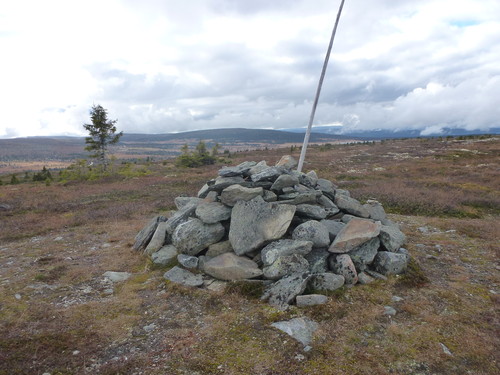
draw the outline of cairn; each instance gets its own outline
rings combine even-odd
[[[315,172],[300,173],[295,170],[296,162],[291,156],[285,156],[274,166],[268,166],[265,161],[257,162],[248,161],[234,167],[224,167],[218,171],[218,177],[207,182],[195,197],[177,197],[174,202],[178,210],[169,217],[157,216],[137,234],[133,248],[150,256],[155,265],[174,266],[163,275],[168,281],[194,287],[208,287],[223,282],[242,280],[265,285],[262,298],[277,308],[284,309],[295,303],[299,306],[326,303],[326,294],[345,285],[366,284],[376,279],[405,272],[409,259],[408,251],[403,248],[405,237],[397,225],[389,220],[381,204],[373,199],[363,205],[329,180],[319,178]]]

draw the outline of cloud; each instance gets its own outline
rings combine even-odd
[[[306,125],[329,38],[339,2],[295,0],[291,1],[193,0],[188,3],[171,0],[110,0],[104,4],[96,0],[78,1],[48,0],[42,3],[32,0],[31,7],[14,3],[0,5],[0,47],[3,52],[0,94],[3,109],[0,137],[59,134],[84,135],[82,124],[88,121],[88,112],[93,103],[102,104],[123,131],[156,133],[221,127],[292,128]],[[451,6],[447,0],[397,1],[381,0],[376,2],[346,2],[334,45],[315,120],[317,124],[342,123],[345,130],[384,129],[418,129],[425,133],[447,127],[463,127],[473,130],[498,126],[499,110],[496,102],[500,94],[500,46],[497,41],[500,30],[500,2],[463,0]]]

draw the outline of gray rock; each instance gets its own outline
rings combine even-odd
[[[396,315],[397,312],[396,311],[392,306],[384,306],[384,315],[392,316]]]
[[[106,271],[103,275],[103,276],[109,280],[114,283],[124,281],[130,278],[132,275],[131,273],[125,272]]]
[[[332,255],[329,259],[329,265],[332,271],[337,274],[343,276],[345,280],[345,284],[350,285],[356,284],[358,280],[357,272],[353,263],[349,255],[345,254],[340,254],[336,255]]]
[[[279,257],[296,254],[301,255],[306,255],[311,251],[313,244],[311,241],[304,241],[285,239],[283,239],[278,241],[272,242],[262,249],[261,255],[261,259],[264,265],[268,266],[274,263]]]
[[[340,231],[347,224],[338,221],[325,219],[320,221],[327,229],[329,233],[330,239],[330,241],[333,241]]]
[[[296,297],[296,303],[297,307],[302,307],[319,305],[324,304],[328,302],[328,297],[324,295],[318,294],[310,294],[306,295],[300,295]]]
[[[311,343],[314,332],[319,328],[319,324],[307,318],[301,317],[299,318],[295,318],[288,321],[283,321],[272,323],[271,326],[280,330],[287,334],[305,346],[309,345]]]
[[[263,197],[264,201],[269,202],[273,202],[277,201],[278,198],[276,194],[273,192],[269,190],[264,190],[263,193]]]
[[[345,278],[341,275],[328,272],[321,273],[312,275],[309,281],[308,285],[308,289],[315,291],[333,291],[342,287],[345,282]]]
[[[328,271],[328,263],[327,261],[330,254],[325,248],[313,248],[312,251],[305,255],[304,257],[309,263],[310,273],[314,274],[319,273],[324,273]]]
[[[174,245],[166,245],[150,256],[154,264],[164,266],[168,266],[173,265],[177,262],[177,258],[178,252]]]
[[[340,211],[336,205],[334,204],[332,200],[327,197],[323,195],[321,195],[321,196],[317,198],[317,203],[319,204],[323,207],[329,209],[332,213],[336,213]]]
[[[251,174],[251,179],[253,182],[266,181],[274,181],[282,174],[282,170],[280,168],[276,167],[267,167],[260,172],[255,174]]]
[[[406,239],[405,235],[400,231],[398,227],[394,226],[388,226],[382,225],[380,231],[379,237],[381,241],[382,246],[388,251],[394,252],[398,250],[405,243]]]
[[[270,285],[265,291],[262,297],[263,300],[267,300],[274,307],[281,310],[285,310],[289,308],[289,304],[294,301],[295,297],[303,293],[307,285],[308,280],[310,276],[307,272],[302,274],[296,274],[287,276]]]
[[[285,169],[290,170],[294,168],[298,165],[298,162],[292,156],[288,155],[281,157],[281,159],[276,163],[276,167],[281,167]]]
[[[379,251],[376,256],[373,262],[373,265],[376,271],[384,275],[392,275],[399,274],[403,273],[406,269],[408,262],[407,258],[405,254],[400,254],[391,252],[383,251]]]
[[[198,274],[194,274],[187,270],[181,268],[177,266],[175,266],[164,274],[164,278],[169,281],[175,283],[191,287],[198,287],[203,285],[203,280],[202,275]]]
[[[146,248],[149,243],[155,232],[159,222],[165,222],[167,219],[163,216],[157,216],[149,222],[140,232],[136,235],[134,244],[133,249],[138,251]]]
[[[345,196],[350,197],[350,192],[348,190],[340,189],[335,189],[335,194],[337,195],[341,195]]]
[[[374,220],[378,221],[382,221],[386,219],[388,217],[387,216],[383,207],[378,201],[374,200],[368,200],[366,204],[362,206],[366,208],[370,215],[369,217]]]
[[[302,256],[297,254],[292,254],[294,255],[282,256],[280,257],[274,262],[270,265],[263,268],[263,276],[267,279],[273,280],[277,280],[285,276],[297,273],[306,273],[309,269],[309,264],[306,259]]]
[[[370,276],[365,272],[362,272],[358,273],[358,283],[363,285],[371,283],[375,281],[375,278],[374,278]]]
[[[233,253],[225,253],[205,262],[203,269],[205,273],[217,279],[224,280],[239,280],[258,277],[262,275],[262,270],[259,269],[257,264],[248,258],[238,256]]]
[[[229,219],[231,215],[231,208],[224,205],[224,204],[217,202],[210,202],[206,203],[202,203],[197,206],[195,212],[196,215],[200,220],[206,224],[214,224]]]
[[[380,223],[375,223],[369,220],[359,219],[356,218],[350,221],[346,225],[337,235],[328,250],[333,253],[345,253],[350,251],[373,238],[378,236],[380,232]]]
[[[225,253],[232,252],[233,252],[233,249],[231,244],[229,240],[221,242],[220,242],[213,244],[209,246],[207,251],[206,254],[207,257],[212,258]]]
[[[235,167],[224,167],[218,171],[219,176],[224,177],[242,176],[249,172],[249,170],[257,164],[256,162],[252,161],[246,161],[242,163]]]
[[[328,247],[330,244],[330,239],[328,229],[321,223],[317,221],[311,220],[296,227],[292,233],[292,237],[294,240],[309,241],[313,242],[313,247]]]
[[[182,209],[185,206],[190,203],[201,203],[203,200],[201,198],[193,197],[189,197],[179,196],[174,199],[174,202],[178,210]]]
[[[345,225],[346,224],[353,219],[356,219],[357,217],[353,215],[349,214],[344,214],[341,219],[341,223],[342,221]]]
[[[297,206],[297,215],[304,217],[305,217],[316,220],[321,220],[326,218],[327,214],[326,210],[322,207],[314,205],[306,204],[300,204],[298,205]]]
[[[335,195],[335,186],[331,181],[321,178],[320,177],[317,181],[316,185],[316,189],[322,191],[324,195],[332,199],[334,199]]]
[[[315,171],[313,170],[312,170],[307,173],[306,172],[306,176],[309,181],[310,186],[314,187],[316,186],[318,181],[318,177]]]
[[[376,236],[358,247],[352,250],[348,253],[354,264],[358,272],[364,271],[373,261],[377,253],[380,246],[380,241]]]
[[[199,202],[192,201],[173,214],[168,220],[166,230],[169,235],[173,234],[178,225],[187,221],[190,217],[194,216],[197,207]]]
[[[299,184],[299,179],[295,176],[284,174],[285,175],[281,175],[276,179],[271,187],[271,190],[276,191],[280,191],[284,188],[288,187],[292,187]]]
[[[214,180],[209,181],[198,193],[198,198],[205,198],[210,192],[214,191],[219,194],[226,188],[232,185],[239,184],[244,184],[245,180],[240,176],[233,177],[219,177]]]
[[[387,277],[375,271],[368,269],[364,271],[364,272],[375,279],[382,280],[387,280]]]
[[[181,265],[186,268],[191,269],[196,269],[198,266],[198,259],[197,257],[184,254],[178,254],[177,259],[180,265]]]
[[[151,240],[148,245],[144,251],[144,253],[150,255],[155,252],[162,248],[166,241],[167,235],[167,222],[159,222],[154,234]]]
[[[290,224],[295,213],[296,207],[291,205],[280,205],[273,203],[267,203],[261,197],[258,197],[248,202],[241,201],[237,202],[232,211],[231,224],[229,234],[229,239],[236,254],[241,255],[252,251],[258,249],[267,242],[281,238],[286,232]]]
[[[228,206],[233,206],[239,201],[248,201],[258,196],[263,196],[263,191],[262,187],[250,188],[244,187],[240,185],[232,185],[222,190],[220,198],[221,202]]]
[[[178,250],[181,253],[189,255],[196,255],[204,249],[211,245],[220,241],[225,233],[225,229],[220,223],[214,224],[204,224],[201,220],[194,218],[190,219],[190,220],[179,225],[172,236],[172,240],[173,244]]]
[[[356,216],[364,218],[369,218],[370,214],[366,208],[362,206],[360,202],[356,200],[345,195],[336,194],[334,201],[338,208],[343,211]]]

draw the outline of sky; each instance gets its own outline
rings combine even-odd
[[[58,135],[85,136],[83,124],[90,122],[90,108],[98,103],[107,109],[109,118],[118,120],[117,129],[129,133],[165,133],[205,129],[233,127],[279,129],[303,127],[307,125],[318,81],[340,0],[43,0],[0,1],[0,138]],[[396,130],[420,130],[422,135],[439,134],[445,127],[484,130],[500,125],[500,0],[345,0],[315,119],[314,125],[340,124],[345,132],[375,129]]]

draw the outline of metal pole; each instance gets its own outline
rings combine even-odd
[[[330,41],[325,58],[322,70],[317,89],[315,98],[309,120],[308,127],[306,131],[302,148],[299,160],[297,171],[301,173],[303,165],[311,131],[311,129],[315,114],[326,70],[328,64],[331,51],[337,28],[342,10],[344,4],[344,0],[342,0],[340,5],[334,27],[332,33]]]

